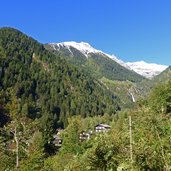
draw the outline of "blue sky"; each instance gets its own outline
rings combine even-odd
[[[16,28],[38,40],[39,42],[44,43],[52,42],[75,41],[79,42],[84,41],[89,43],[94,47],[107,53],[114,54],[121,59],[125,61],[136,61],[143,60],[147,62],[159,63],[160,64],[171,65],[171,0],[30,0],[26,1],[22,0],[2,0],[0,7],[0,27],[8,26]]]

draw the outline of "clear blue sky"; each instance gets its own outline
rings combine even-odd
[[[69,41],[73,40],[78,42],[83,41],[90,43],[94,47],[110,54],[114,54],[121,59],[125,61],[136,61],[143,60],[149,62],[159,63],[160,64],[171,65],[171,0],[26,0],[2,0],[0,4],[0,27],[8,26],[16,28],[38,40],[41,43]]]

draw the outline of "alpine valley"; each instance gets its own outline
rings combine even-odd
[[[5,27],[0,29],[0,170],[35,171],[61,171],[65,170],[70,171],[88,171],[95,170],[104,171],[109,170],[113,171],[124,170],[140,171],[169,170],[171,166],[170,137],[171,133],[170,121],[171,107],[171,67],[155,64],[150,64],[143,62],[124,62],[113,55],[108,54],[94,48],[87,43],[69,42],[42,44],[18,30]]]
[[[78,43],[73,41],[69,42],[53,43],[46,44],[45,47],[53,53],[66,59],[70,63],[78,67],[83,69],[86,73],[99,80],[108,89],[112,92],[114,92],[116,96],[120,98],[122,106],[127,107],[133,104],[132,102],[135,101],[141,97],[142,98],[148,94],[151,88],[151,84],[155,78],[155,76],[160,75],[168,66],[156,64],[147,63],[143,61],[137,62],[124,62],[116,57],[115,55],[110,55],[94,48],[90,44],[83,42]],[[141,83],[145,81],[145,85]]]

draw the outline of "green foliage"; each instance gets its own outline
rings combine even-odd
[[[132,99],[132,97],[130,93],[132,93],[133,94],[136,101],[142,96],[141,93],[142,92],[136,91],[139,89],[137,85],[135,85],[137,84],[132,82],[127,80],[128,81],[120,81],[114,80],[110,80],[104,77],[101,80],[100,78],[101,83],[102,83],[109,89],[110,89],[111,92],[115,92],[115,94],[118,98],[119,96],[121,107],[122,105],[122,109],[128,108],[132,108],[134,105]]]
[[[109,170],[116,170],[118,166],[118,162],[117,157],[119,156],[117,156],[119,152],[119,147],[115,142],[117,141],[110,141],[109,136],[103,134],[96,138],[95,139],[93,143],[93,146],[90,150],[89,148],[87,156],[88,158],[88,165],[90,168],[90,170],[98,170],[102,171]]]
[[[82,130],[80,129],[82,129],[81,124],[82,126],[81,119],[82,118],[78,117],[74,118],[76,117],[72,118],[72,120],[69,119],[69,124],[67,128],[66,128],[64,133],[63,134],[63,139],[62,152],[67,153],[65,152],[74,154],[81,153],[82,150],[80,144],[79,138],[79,134]]]
[[[9,120],[9,116],[5,107],[7,101],[5,92],[1,91],[0,92],[0,128],[4,126]]]
[[[31,143],[28,150],[28,156],[22,163],[20,167],[20,170],[25,171],[37,171],[41,170],[42,166],[43,168],[45,155],[44,152],[44,148],[43,137],[41,132],[35,132],[31,141]]]
[[[170,115],[156,112],[151,104],[151,100],[155,94],[156,100],[159,96],[158,95],[159,92],[155,89],[153,93],[148,100],[144,103],[139,104],[134,110],[129,111],[122,111],[116,115],[111,117],[106,115],[106,116],[101,118],[100,121],[98,117],[88,118],[82,119],[77,117],[70,120],[67,129],[64,130],[64,135],[63,139],[65,143],[63,147],[57,155],[52,158],[49,158],[46,162],[47,165],[51,165],[51,170],[59,169],[64,170],[79,170],[83,171],[87,170],[109,170],[113,171],[118,170],[128,170],[143,171],[150,170],[148,171],[159,170],[170,170],[171,166],[170,137],[171,130],[170,121]],[[94,134],[89,140],[79,143],[78,139],[79,131],[82,130],[94,130],[92,125],[100,122],[104,122],[109,124],[113,127],[108,133]],[[129,124],[128,117],[131,113],[132,119],[132,124],[133,152],[132,150],[133,158],[133,162],[130,161],[130,145]],[[158,86],[162,88],[162,97],[169,96],[170,88],[171,83],[169,83]],[[63,150],[66,148],[68,150]],[[71,145],[71,149],[69,148]]]
[[[10,170],[14,168],[15,166],[15,158],[13,154],[9,153],[5,153],[1,151],[0,152],[0,169],[3,170]]]
[[[0,170],[10,170],[15,167],[15,158],[14,153],[13,153],[6,148],[6,142],[8,139],[9,138],[4,131],[0,130]]]
[[[150,99],[150,105],[153,110],[158,113],[163,113],[168,114],[166,113],[171,113],[171,88],[170,84],[171,86],[171,81],[170,81],[167,83],[159,85],[156,87],[155,88],[152,92],[149,101]]]
[[[90,63],[94,63],[94,65],[98,66],[98,70],[99,74],[101,77],[105,77],[111,80],[115,80],[124,81],[128,80],[134,82],[138,82],[144,79],[144,78],[136,73],[125,68],[120,65],[116,62],[111,59],[108,58],[102,55],[92,54],[94,55],[91,55]],[[95,67],[93,65],[92,69],[90,64],[90,68],[88,64],[88,70],[91,70],[93,74],[93,72]]]

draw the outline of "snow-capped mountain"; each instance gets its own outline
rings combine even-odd
[[[73,47],[78,50],[84,55],[88,58],[89,56],[89,54],[94,53],[98,53],[106,56],[118,63],[126,68],[131,70],[131,68],[124,62],[120,59],[119,59],[114,55],[110,55],[94,48],[88,43],[84,42],[76,43],[78,42],[71,41],[69,42],[55,43],[51,43],[48,45],[52,46],[54,50],[60,50],[62,48],[67,48],[71,53],[72,54],[71,46],[72,47]]]
[[[163,65],[155,64],[151,63],[147,63],[143,61],[135,62],[125,62],[120,59],[119,59],[114,55],[107,54],[100,50],[98,50],[94,48],[89,44],[85,42],[80,42],[80,43],[72,41],[68,42],[56,43],[51,43],[49,44],[53,49],[58,51],[64,48],[68,50],[72,56],[73,54],[74,56],[72,49],[73,48],[77,49],[80,52],[87,58],[88,58],[92,55],[90,54],[99,54],[109,58],[116,62],[122,66],[139,74],[145,77],[150,79],[159,74],[167,68],[167,66]]]
[[[139,74],[144,76],[145,77],[150,79],[159,74],[167,68],[169,66],[163,65],[162,65],[151,63],[147,63],[143,61],[140,61],[136,62],[127,62],[126,64],[133,70]]]
[[[126,80],[134,82],[139,82],[145,78],[129,68],[124,62],[119,59],[114,55],[110,55],[100,50],[98,50],[93,47],[87,43],[83,42],[78,43],[73,41],[71,42],[55,43],[51,43],[47,45],[45,45],[46,48],[50,50],[54,53],[64,58],[69,62],[76,66],[81,68],[88,73],[95,77],[99,79],[104,78],[106,78],[110,80],[115,80],[126,81]]]
[[[79,43],[72,41],[70,42],[54,43],[50,43],[51,46],[56,50],[61,50],[59,49],[63,47],[67,48],[72,54],[72,50],[69,48],[73,47],[78,50],[87,57],[88,57],[88,54],[91,53],[101,53],[101,51],[97,50],[94,48],[89,44],[85,42],[81,42]]]

